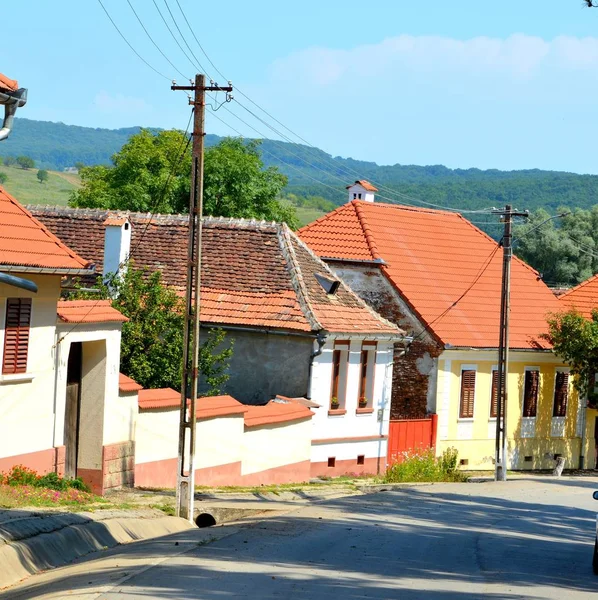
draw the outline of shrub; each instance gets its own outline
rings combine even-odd
[[[86,492],[91,492],[90,488],[80,478],[70,479],[61,477],[53,471],[42,476],[38,475],[35,471],[22,465],[14,465],[7,474],[0,474],[0,484],[12,486],[28,486],[66,492],[70,489]]]
[[[396,462],[388,466],[384,479],[385,483],[415,482],[433,482],[462,481],[466,479],[465,475],[458,471],[457,467],[458,451],[454,448],[449,448],[443,452],[441,457],[436,457],[433,449],[418,450],[405,452],[398,456]]]

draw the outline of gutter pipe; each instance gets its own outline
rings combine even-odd
[[[21,88],[14,92],[0,91],[0,104],[5,105],[5,115],[2,128],[0,128],[0,141],[5,140],[9,135],[12,129],[15,115],[17,108],[23,107],[27,101],[27,89]]]

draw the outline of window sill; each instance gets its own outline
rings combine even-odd
[[[474,422],[474,418],[458,418],[458,422],[468,423],[472,423]]]
[[[357,408],[356,410],[356,414],[360,415],[361,414],[371,414],[374,412],[374,408],[370,408],[367,407],[363,408]]]
[[[31,382],[35,377],[35,375],[30,373],[19,373],[17,374],[6,374],[0,375],[0,385],[6,384],[17,383],[24,383]]]
[[[497,418],[498,417],[489,417],[489,422],[496,422]]]
[[[329,409],[328,411],[328,415],[331,416],[341,416],[345,415],[347,411],[344,409],[339,409]]]

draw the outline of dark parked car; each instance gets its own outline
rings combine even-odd
[[[596,575],[598,575],[598,515],[597,517],[596,530],[596,534],[594,550],[593,559],[593,570]],[[598,501],[598,491],[593,492],[593,498]]]

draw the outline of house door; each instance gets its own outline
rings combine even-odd
[[[80,404],[82,368],[82,342],[71,343],[68,361],[64,436],[65,442],[65,477],[72,478],[76,477],[77,473],[77,464],[79,440]]]

